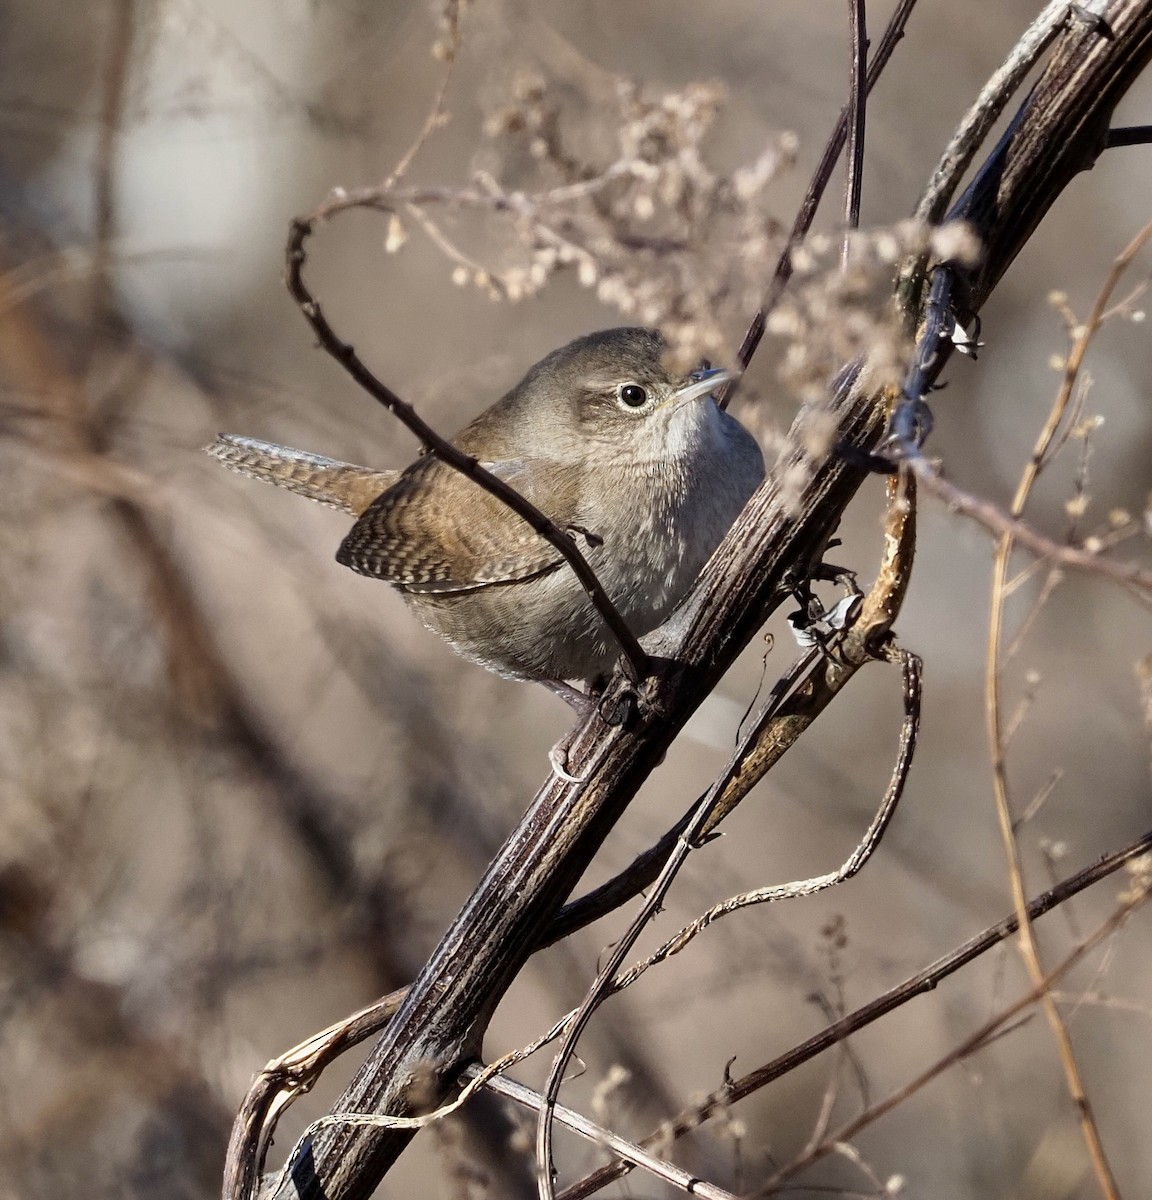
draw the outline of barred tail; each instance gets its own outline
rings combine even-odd
[[[398,478],[398,471],[379,471],[241,435],[219,434],[212,444],[203,449],[226,467],[241,474],[279,486],[357,517]]]

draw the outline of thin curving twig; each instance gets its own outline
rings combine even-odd
[[[985,710],[993,773],[993,789],[997,818],[1007,859],[1011,892],[1020,927],[1020,950],[1034,988],[1041,988],[1045,978],[1037,944],[1027,912],[1021,857],[1013,822],[1006,762],[1006,744],[1001,694],[1001,664],[1006,582],[1014,539],[1007,531],[998,540],[993,569],[985,671]],[[1132,260],[1152,237],[1152,221],[1135,236],[1116,259],[1087,320],[1077,332],[1065,366],[1061,384],[1014,495],[1009,512],[1018,521],[1022,515],[1071,404],[1077,379],[1089,346],[1102,325],[1111,297]],[[1054,999],[1044,991],[1039,1000],[1056,1040],[1069,1091],[1100,1190],[1107,1200],[1119,1200],[1119,1192],[1084,1085],[1068,1030]]]
[[[295,218],[291,223],[286,250],[288,290],[316,335],[321,347],[343,367],[350,377],[401,421],[436,457],[503,502],[561,554],[586,591],[592,603],[621,648],[634,683],[646,678],[650,663],[640,644],[617,610],[571,536],[504,481],[433,430],[410,406],[373,374],[350,345],[337,336],[302,276],[306,257],[305,244],[315,225],[312,218]]]

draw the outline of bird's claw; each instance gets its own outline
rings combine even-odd
[[[548,757],[554,774],[564,782],[575,784],[580,784],[587,781],[588,775],[574,775],[567,769],[568,757],[568,748],[567,739],[555,745],[549,750]]]

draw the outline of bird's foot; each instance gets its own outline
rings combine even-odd
[[[596,686],[591,684],[587,693],[566,682],[558,680],[540,680],[545,688],[565,701],[573,710],[580,719],[586,718],[598,702],[599,694]],[[549,751],[549,761],[556,776],[567,783],[584,783],[587,777],[574,774],[568,769],[568,755],[573,734],[569,733]]]
[[[550,764],[555,775],[565,782],[579,784],[587,781],[588,775],[578,775],[571,773],[568,769],[568,751],[570,747],[570,738],[566,737],[550,749],[548,756]]]
[[[594,702],[594,697],[561,680],[540,680],[541,685],[553,694],[564,700],[580,718],[586,717],[591,710]]]

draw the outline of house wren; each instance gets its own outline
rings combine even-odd
[[[659,333],[645,328],[618,328],[580,337],[536,363],[513,389],[451,439],[575,537],[608,596],[637,637],[657,627],[679,601],[764,476],[763,456],[754,438],[735,418],[719,409],[711,394],[730,374],[708,368],[677,378],[662,365],[666,344]],[[544,681],[593,680],[610,670],[620,648],[558,551],[505,505],[470,479],[428,454],[401,472],[372,470],[241,436],[222,434],[206,451],[230,468],[348,512],[359,518],[337,552],[338,561],[360,573],[393,583],[422,621],[466,657],[506,677]]]

